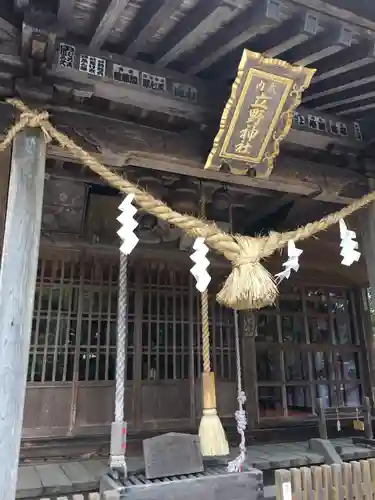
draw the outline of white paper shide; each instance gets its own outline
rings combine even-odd
[[[343,258],[341,263],[346,266],[351,266],[353,263],[358,261],[361,255],[361,254],[358,250],[358,242],[354,240],[356,240],[356,233],[348,228],[344,220],[342,218],[339,222],[341,242],[340,244],[341,250],[340,254]]]
[[[121,228],[116,232],[122,241],[122,245],[120,246],[120,250],[123,254],[128,255],[133,251],[139,240],[139,239],[134,232],[138,225],[138,223],[133,216],[137,213],[137,209],[132,203],[134,199],[134,194],[129,194],[118,207],[121,213],[117,218],[118,222],[121,224]]]
[[[296,248],[294,241],[288,241],[288,247],[287,251],[288,255],[288,260],[283,264],[284,270],[279,273],[275,275],[277,282],[279,283],[285,279],[289,279],[292,270],[296,272],[298,271],[300,266],[299,262],[299,258],[303,252],[303,250]]]
[[[197,238],[192,246],[195,251],[189,258],[196,264],[189,270],[194,277],[196,281],[196,287],[199,292],[202,292],[206,290],[211,280],[211,277],[207,270],[210,263],[206,256],[209,250],[204,242],[204,238]]]

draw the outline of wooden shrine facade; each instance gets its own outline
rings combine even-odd
[[[30,104],[48,110],[52,122],[103,163],[145,187],[179,211],[198,213],[199,199],[204,191],[207,217],[229,229],[229,206],[233,208],[233,230],[247,235],[292,228],[327,214],[367,192],[375,171],[372,143],[371,111],[374,106],[375,20],[361,10],[362,1],[356,2],[356,12],[313,0],[133,0],[96,1],[92,0],[6,0],[0,7],[0,97],[19,95]],[[118,263],[117,217],[118,193],[93,176],[65,150],[53,142],[48,143],[40,255],[35,298],[23,434],[27,438],[107,434],[113,415]],[[327,407],[348,406],[355,410],[365,395],[370,396],[375,383],[372,371],[372,334],[369,324],[369,306],[363,292],[369,284],[364,260],[348,269],[340,265],[338,232],[337,228],[305,243],[301,271],[286,284],[275,308],[241,315],[241,339],[250,432],[288,423],[311,423],[314,419],[316,397],[321,397]],[[189,271],[190,242],[177,230],[140,212],[140,245],[131,257],[129,284],[129,336],[127,348],[126,417],[133,431],[195,429],[201,412],[199,318],[198,300]],[[293,119],[293,127],[283,143],[272,174],[267,179],[203,169],[243,48],[317,68],[317,73]],[[214,303],[215,292],[228,270],[225,263],[211,254],[213,282],[210,288],[210,323],[213,342],[212,359],[217,378],[218,410],[226,426],[234,425],[236,392],[232,313]],[[6,210],[9,154],[3,153],[0,162],[0,238]],[[0,102],[0,133],[4,132],[13,121],[14,110]],[[372,241],[364,233],[366,259],[371,279]],[[279,255],[266,262],[272,273],[278,272],[282,262]],[[361,230],[363,220],[351,220],[352,227]],[[366,216],[369,227],[373,216],[369,211]]]
[[[76,164],[49,159],[46,173],[40,254],[33,317],[23,434],[25,438],[99,435],[108,433],[113,414],[118,284],[118,241],[116,236],[119,195]],[[371,333],[368,328],[367,277],[364,261],[348,269],[340,265],[338,231],[329,231],[323,237],[302,244],[304,251],[300,272],[283,287],[280,299],[274,308],[241,315],[241,340],[245,389],[252,404],[248,406],[250,432],[262,432],[267,428],[294,423],[310,426],[316,420],[316,397],[322,397],[326,407],[350,407],[354,415],[364,396],[371,393]],[[131,433],[196,428],[201,412],[200,375],[201,359],[199,298],[189,271],[191,240],[177,230],[140,211],[138,216],[140,244],[131,256],[129,275],[129,309],[125,411]],[[128,176],[179,209],[183,207],[197,213],[201,192],[205,193],[207,217],[228,231],[231,209],[234,231],[249,234],[257,233],[259,227],[279,229],[293,227],[332,210],[338,205],[257,190],[201,180],[164,172],[128,167]],[[213,342],[211,356],[217,379],[218,410],[227,428],[233,427],[236,407],[236,369],[232,311],[219,306],[215,300],[215,293],[229,270],[227,263],[211,253],[210,326]],[[280,269],[282,259],[278,255],[266,264],[274,274]]]
[[[47,251],[40,259],[29,362],[28,382],[24,422],[24,437],[52,437],[107,434],[113,415],[116,340],[117,286],[118,258],[106,255],[78,256],[76,252],[55,252]],[[350,407],[353,414],[369,390],[368,347],[362,320],[364,316],[360,290],[346,286],[309,284],[305,281],[286,285],[276,307],[255,313],[242,315],[241,330],[245,390],[251,403],[248,407],[250,432],[287,424],[311,425],[315,419],[317,397],[323,397],[325,408]],[[199,299],[188,271],[181,263],[153,257],[152,259],[136,258],[131,268],[129,284],[129,327],[125,413],[132,433],[139,431],[196,429],[201,412],[201,402],[199,377],[201,359]],[[234,347],[232,311],[220,307],[210,293],[210,324],[213,346],[211,354],[217,380],[218,410],[227,428],[233,427],[236,407],[236,365]]]

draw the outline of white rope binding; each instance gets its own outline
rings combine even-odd
[[[235,417],[237,426],[237,431],[241,438],[239,446],[240,453],[235,459],[229,462],[227,468],[228,472],[241,472],[246,458],[246,444],[245,431],[247,427],[247,416],[244,407],[246,400],[246,395],[242,388],[242,382],[240,349],[238,321],[238,311],[234,309],[234,319],[235,341],[236,362],[237,372],[237,395],[238,409],[235,413]]]

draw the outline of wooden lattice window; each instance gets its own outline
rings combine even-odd
[[[142,326],[142,380],[162,380],[185,379],[189,378],[190,348],[190,293],[189,275],[184,271],[177,269],[169,269],[166,265],[155,263],[149,263],[142,270],[142,296],[143,303]]]
[[[194,377],[198,377],[202,371],[201,346],[201,309],[200,296],[196,291],[192,277],[186,269],[172,268],[166,264],[150,264],[142,270],[143,293],[142,336],[142,379],[160,380],[189,379],[191,359]],[[235,380],[235,359],[233,331],[233,312],[217,305],[214,294],[210,298],[209,316],[212,345],[211,356],[213,367],[218,377],[225,380]]]
[[[79,380],[114,380],[115,376],[117,319],[118,279],[118,266],[114,264],[103,261],[94,260],[83,264],[83,283],[81,297],[81,329],[79,343]],[[133,380],[134,340],[134,273],[129,267],[128,278],[128,319],[127,352],[127,380]]]
[[[54,260],[39,260],[36,288],[29,360],[28,381],[33,382],[64,382],[73,380],[76,338],[76,333],[78,329],[78,312],[80,281],[80,264],[74,261]]]
[[[317,397],[322,398],[325,407],[360,407],[362,399],[362,382],[361,352],[353,296],[350,291],[324,288],[294,288],[283,293],[275,306],[268,308],[257,313],[257,335],[256,339],[257,381],[259,404],[259,412],[261,417],[310,415],[315,412],[315,404]]]
[[[80,262],[75,260],[45,259],[40,260],[37,279],[28,378],[28,382],[68,382],[74,379],[82,381],[107,381],[115,379],[117,304],[118,282],[118,264],[109,259],[96,257]],[[132,381],[136,372],[135,364],[139,363],[143,380],[178,380],[201,375],[201,325],[200,296],[195,290],[193,279],[187,269],[175,267],[160,263],[139,263],[135,266],[129,266],[128,277],[128,312],[127,379]],[[214,293],[209,300],[210,331],[212,342],[211,356],[213,368],[220,379],[235,380],[235,362],[233,320],[233,312],[217,305]],[[140,325],[141,340],[135,353],[135,324]]]
[[[118,266],[103,259],[91,259],[84,262],[44,259],[39,262],[36,288],[34,312],[29,361],[28,382],[65,382],[72,381],[74,377],[83,381],[95,380],[99,381],[114,380],[115,376],[117,299]],[[129,271],[129,321],[127,375],[129,380],[133,378],[134,342],[134,282],[133,273]]]

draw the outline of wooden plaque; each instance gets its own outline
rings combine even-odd
[[[247,173],[249,169],[254,169],[258,177],[268,177],[272,171],[274,159],[279,152],[279,145],[291,128],[293,117],[293,113],[301,101],[302,92],[309,86],[315,70],[298,66],[294,66],[277,59],[266,58],[259,54],[245,49],[242,56],[236,79],[232,87],[232,91],[221,118],[220,127],[204,168],[220,170],[223,165],[228,165],[232,173],[242,175]]]

